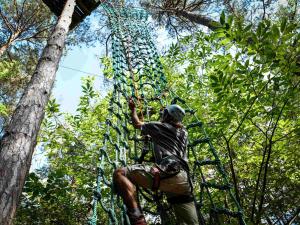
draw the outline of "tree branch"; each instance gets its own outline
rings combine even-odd
[[[290,98],[287,97],[283,104],[281,108],[278,116],[273,128],[271,135],[268,139],[269,139],[268,155],[267,158],[265,165],[264,176],[262,187],[262,193],[259,206],[257,219],[256,220],[256,224],[259,224],[260,222],[263,206],[266,188],[267,184],[266,185],[267,179],[267,177],[268,167],[270,159],[272,147],[274,143],[272,139],[273,139],[276,130],[280,119],[283,113],[283,111],[285,107],[290,99]],[[289,90],[286,92],[291,92],[299,85],[300,81],[291,89],[293,90]]]
[[[234,168],[233,158],[232,155],[232,151],[228,140],[227,140],[225,135],[222,135],[225,140],[226,144],[226,146],[228,153],[230,161],[230,168],[232,176],[233,182],[234,182],[234,186],[236,198],[239,204],[241,205],[240,196],[238,187],[238,183],[236,174]]]
[[[250,111],[257,99],[260,95],[261,93],[266,87],[271,80],[269,79],[263,87],[258,93],[253,100],[245,113],[241,121],[236,129],[228,139],[230,141],[235,135],[242,125],[244,121],[248,115]]]
[[[184,17],[185,18],[192,22],[205,26],[212,30],[216,30],[218,28],[222,26],[216,21],[215,21],[212,19],[205,16],[203,16],[199,14],[192,13],[185,11],[178,11],[174,12],[175,15]]]
[[[295,129],[292,130],[284,135],[280,137],[273,141],[273,143],[274,143],[278,142],[287,137],[291,134],[297,130]]]
[[[1,8],[0,9],[0,15],[8,29],[9,29],[11,33],[14,33],[15,32],[13,27],[9,22],[6,16],[2,13]]]
[[[285,225],[292,225],[294,220],[298,217],[300,212],[300,208],[298,207],[296,210],[296,211],[287,222]]]
[[[254,222],[255,207],[257,198],[259,185],[264,163],[267,150],[267,144],[266,144],[265,144],[263,154],[263,158],[261,162],[259,171],[258,176],[256,182],[254,194],[252,205],[250,220],[253,222]],[[267,134],[265,134],[265,140],[264,142],[266,143],[267,141]]]

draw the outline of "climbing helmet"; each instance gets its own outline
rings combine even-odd
[[[183,119],[185,115],[185,110],[178,105],[177,104],[174,104],[167,106],[165,109],[172,118],[177,122],[182,122]]]

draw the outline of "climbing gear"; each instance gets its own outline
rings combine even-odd
[[[143,136],[144,138],[144,143],[141,154],[138,160],[138,163],[141,164],[144,162],[145,162],[145,157],[150,151],[149,144],[150,146],[151,137],[149,135],[145,135]],[[148,163],[150,161],[149,159]]]
[[[151,167],[151,170],[150,171],[153,176],[152,188],[151,189],[156,192],[159,188],[161,178],[160,177],[160,170],[156,167]]]
[[[170,178],[177,175],[180,171],[181,167],[179,163],[176,161],[170,156],[171,157],[166,157],[165,160],[164,158],[160,164],[156,164],[156,166],[152,166],[150,171],[153,176],[152,187],[152,191],[156,192],[159,188],[161,180]]]
[[[181,163],[175,156],[171,155],[169,156],[164,157],[161,161],[157,166],[165,175],[164,174],[164,178],[168,178],[174,176],[179,173],[181,169],[185,169],[182,165]]]
[[[139,113],[144,116],[145,121],[157,120],[152,111],[153,108],[161,108],[167,105],[178,103],[184,107],[185,113],[189,115],[190,124],[185,128],[191,133],[188,147],[191,169],[190,173],[195,183],[194,190],[199,213],[203,214],[201,225],[206,223],[211,216],[210,212],[214,212],[215,224],[219,225],[218,215],[226,215],[226,218],[235,218],[240,225],[245,225],[243,211],[232,189],[227,175],[217,152],[208,136],[202,123],[197,117],[196,111],[190,108],[172,89],[168,89],[164,71],[154,44],[151,38],[152,35],[148,27],[148,14],[144,9],[117,7],[107,1],[101,5],[108,17],[112,35],[112,46],[113,88],[109,102],[107,119],[102,143],[99,148],[99,160],[96,185],[94,194],[93,213],[88,224],[97,225],[97,211],[100,207],[108,216],[107,224],[114,224],[119,225],[130,224],[126,209],[121,200],[112,192],[113,188],[112,177],[107,174],[120,167],[124,167],[128,164],[137,163],[144,144],[144,139],[140,138],[140,134],[137,130],[133,131],[130,125],[131,118],[128,112],[128,107],[124,107],[129,96],[133,96],[134,100],[137,101]],[[153,218],[160,212],[162,224],[166,224],[164,215],[168,215],[159,199],[153,200],[151,194],[141,190],[138,195],[144,212],[151,214]],[[157,212],[152,210],[157,206]],[[210,180],[205,179],[209,174]]]
[[[160,173],[159,190],[160,190],[164,192],[172,193],[180,195],[190,194],[190,187],[187,179],[187,175],[186,172],[182,171],[175,175],[169,176],[160,171]],[[147,194],[151,195],[154,193],[150,190],[152,189],[153,181],[153,174],[151,171],[152,166],[156,167],[155,165],[149,166],[151,165],[139,164],[134,164],[126,167],[127,168],[127,172],[126,177],[127,177],[131,180],[138,179],[138,183],[140,188],[144,188],[148,190]]]
[[[173,104],[166,107],[167,112],[175,121],[176,122],[182,122],[183,118],[185,115],[185,110],[180,107],[180,106],[176,104]],[[163,115],[164,117],[164,114]]]
[[[193,195],[177,195],[173,197],[171,197],[167,199],[170,204],[180,204],[192,202],[194,201],[194,199]]]

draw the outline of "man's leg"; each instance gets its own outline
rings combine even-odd
[[[138,206],[138,204],[136,198],[136,189],[134,184],[124,175],[126,175],[125,173],[126,169],[124,168],[120,168],[114,171],[114,182],[115,188],[116,188],[118,193],[123,199],[124,203],[127,207],[128,208],[137,208]]]
[[[127,213],[131,222],[131,225],[146,225],[146,222],[138,204],[136,197],[136,188],[134,184],[126,177],[126,168],[119,168],[114,172],[114,176],[113,178],[115,187],[118,193],[122,198],[126,206],[128,211]]]
[[[174,210],[177,222],[178,225],[199,225],[197,211],[194,201],[191,201],[187,203],[180,203],[182,196],[187,196],[185,200],[189,201],[188,199],[191,194],[191,189],[189,180],[188,175],[185,171],[181,170],[176,176],[166,179],[161,180],[160,186],[160,190],[161,190],[167,193],[167,197],[176,200],[172,205]]]
[[[188,203],[174,204],[172,205],[174,210],[178,225],[199,225],[197,210],[194,202],[190,202]]]

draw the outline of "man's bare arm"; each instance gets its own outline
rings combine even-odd
[[[132,122],[134,127],[140,129],[144,123],[141,121],[140,120],[137,114],[136,107],[134,102],[132,98],[130,98],[128,103],[129,105],[130,111],[131,109],[131,114]]]

